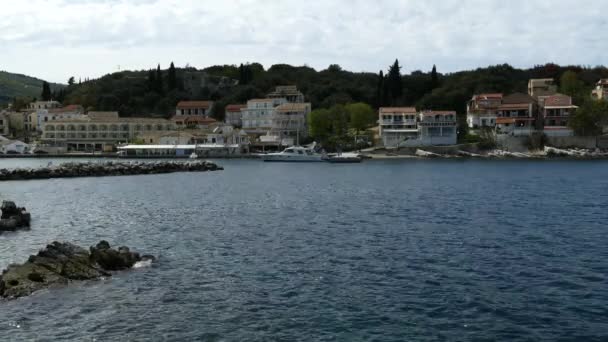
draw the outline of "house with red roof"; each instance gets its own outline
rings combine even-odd
[[[225,109],[225,123],[232,126],[237,127],[242,127],[242,110],[248,107],[246,104],[228,104]]]
[[[568,122],[570,118],[578,108],[577,106],[573,105],[571,97],[563,94],[558,94],[547,96],[542,96],[538,98],[539,104],[539,112],[543,125],[544,133],[549,136],[569,136],[573,135],[573,131],[568,126]]]
[[[502,103],[503,93],[486,93],[484,94],[475,94],[467,104],[467,124],[469,128],[476,129],[483,127],[495,128],[498,108]]]
[[[180,101],[176,107],[176,116],[196,116],[209,117],[214,103],[211,101]]]

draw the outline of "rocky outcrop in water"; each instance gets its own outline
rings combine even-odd
[[[14,231],[18,229],[28,228],[30,225],[31,216],[25,208],[19,207],[12,201],[3,201],[0,209],[2,212],[0,219],[0,232],[7,231]]]
[[[190,161],[186,162],[180,161],[133,162],[120,162],[110,161],[107,162],[67,163],[52,167],[46,167],[34,169],[0,169],[0,181],[58,178],[89,177],[136,175],[157,174],[179,172],[194,172],[224,170],[221,166],[209,161]]]
[[[53,242],[35,255],[30,256],[27,262],[18,265],[13,264],[3,271],[0,277],[0,298],[15,298],[27,296],[38,290],[60,285],[65,285],[72,281],[85,280],[92,280],[110,276],[110,271],[124,270],[131,268],[138,262],[155,260],[153,256],[147,255],[141,256],[135,252],[131,252],[128,247],[121,247],[117,250],[110,247],[108,241],[102,241],[88,250],[70,243]]]

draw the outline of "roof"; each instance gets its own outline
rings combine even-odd
[[[524,93],[513,93],[502,98],[502,103],[503,105],[508,104],[527,104],[534,103],[535,101],[534,97]]]
[[[83,111],[83,107],[80,105],[73,104],[60,108],[54,108],[49,110],[49,113],[63,113],[68,112]]]
[[[568,106],[572,105],[572,98],[569,96],[562,94],[556,94],[554,95],[545,97],[543,103],[543,105],[546,109],[547,107],[562,106]]]
[[[249,102],[274,102],[275,100],[276,99],[267,98],[265,99],[251,99],[247,101]]]
[[[501,93],[483,93],[481,94],[477,94],[473,96],[473,100],[490,99],[501,99],[503,98],[503,94]]]
[[[532,85],[538,84],[547,85],[547,84],[551,85],[554,83],[554,79],[552,78],[540,78],[538,79],[530,79],[529,82]]]
[[[193,115],[181,115],[177,116],[173,116],[171,119],[173,121],[183,121],[187,123],[206,124],[210,124],[217,123],[217,120],[208,117]]]
[[[102,117],[91,116],[91,112],[87,115],[84,115],[80,117],[74,118],[67,118],[54,120],[46,124],[57,124],[62,123],[66,124],[73,123],[136,123],[152,124],[150,123],[169,123],[170,121],[165,119],[157,118],[133,117],[108,117],[100,116]]]
[[[525,110],[529,109],[529,103],[514,103],[510,104],[504,104],[499,106],[498,109],[499,110]]]
[[[608,85],[608,79],[600,79],[597,83],[597,85]]]
[[[213,101],[181,101],[175,106],[179,109],[194,109],[203,108],[208,109],[213,105]]]
[[[417,112],[416,108],[414,107],[381,107],[379,110],[380,114],[389,113],[401,113],[416,114]]]
[[[240,112],[241,110],[242,109],[247,107],[246,104],[230,104],[226,106],[225,111],[228,112]]]
[[[428,110],[430,111],[425,111],[421,112],[421,114],[426,116],[437,115],[456,115],[456,112],[454,111],[444,111]]]
[[[276,107],[275,110],[277,112],[301,112],[305,111],[309,109],[311,105],[310,103],[285,103]]]

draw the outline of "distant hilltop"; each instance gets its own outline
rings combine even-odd
[[[5,71],[0,71],[0,104],[9,102],[16,97],[26,97],[31,98],[40,97],[42,90],[43,80],[33,77],[21,74],[12,73]],[[52,91],[65,87],[65,85],[52,83],[50,85]]]

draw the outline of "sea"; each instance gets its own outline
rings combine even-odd
[[[0,301],[0,341],[608,341],[608,161],[531,160],[407,160],[367,160],[360,164],[298,163],[264,163],[258,160],[217,160],[225,171],[153,175],[0,182],[0,200],[12,200],[32,212],[32,230],[0,234],[0,269],[23,261],[52,241],[68,241],[87,247],[102,240],[159,257],[151,266],[116,273],[111,277],[40,291],[26,298]],[[47,166],[51,159],[2,159],[0,168]],[[73,160],[51,160],[55,164]]]

